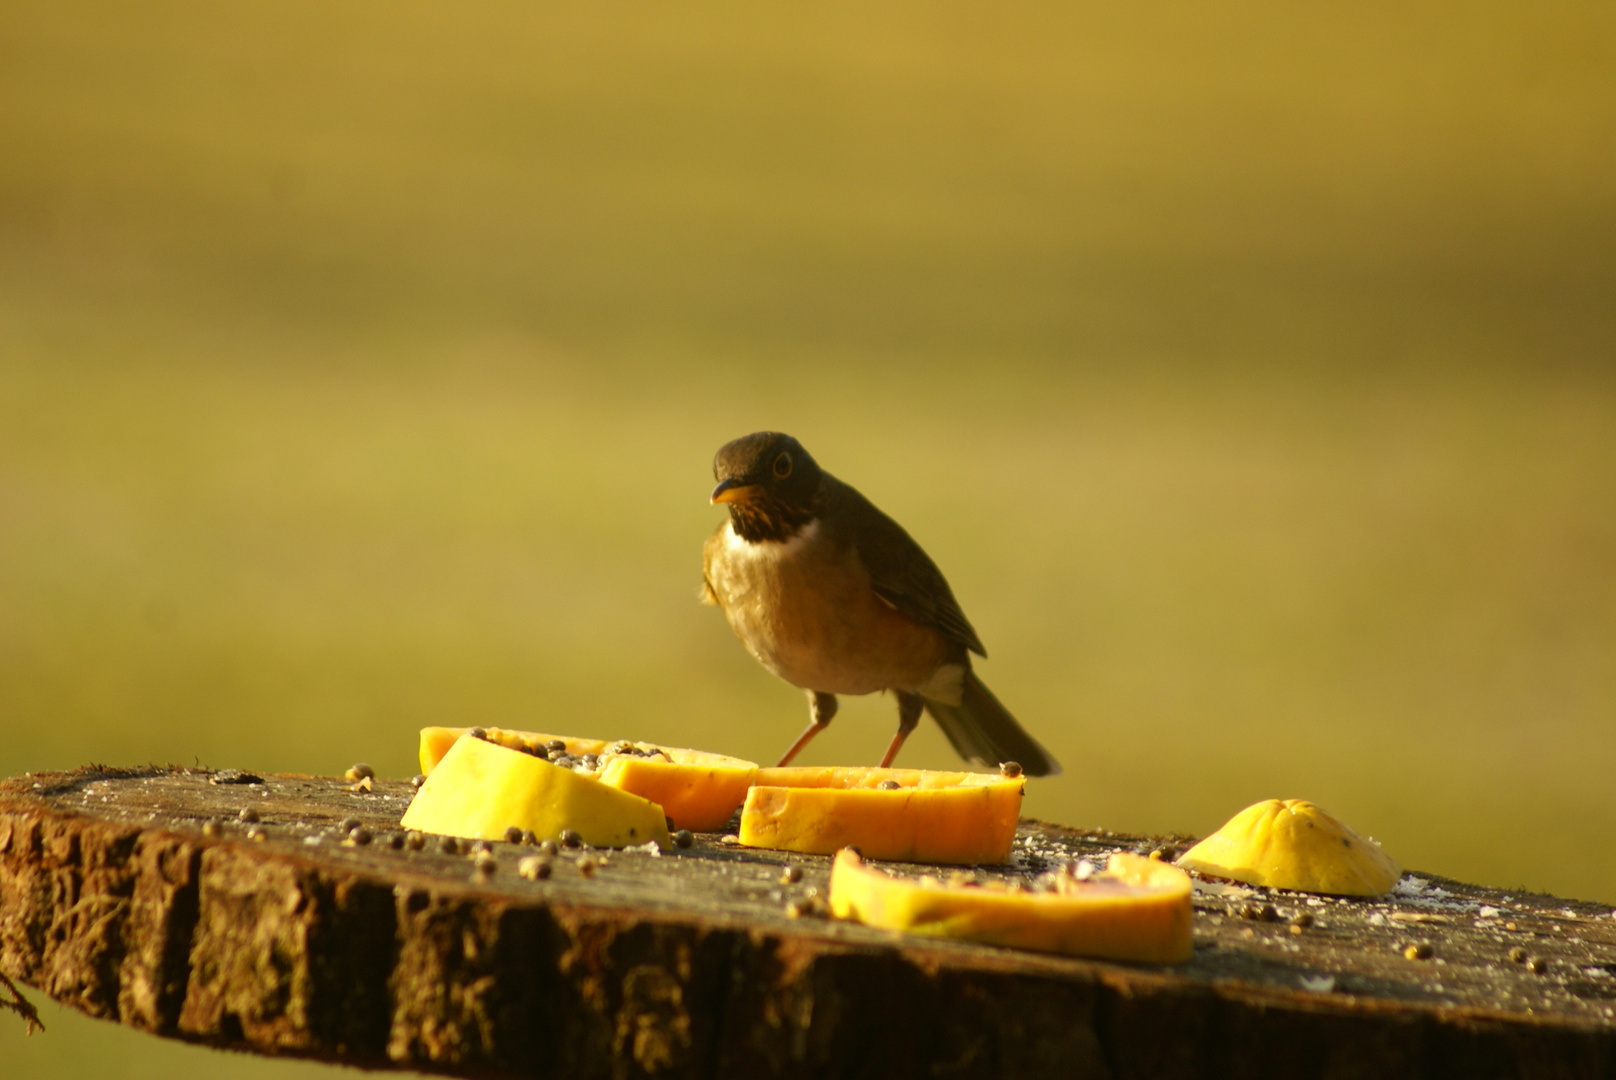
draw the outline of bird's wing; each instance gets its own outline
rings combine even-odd
[[[922,624],[930,626],[984,658],[986,652],[939,569],[907,532],[856,490],[827,476],[836,489],[834,499],[849,526],[848,535],[871,578],[872,587],[879,597],[895,609]]]

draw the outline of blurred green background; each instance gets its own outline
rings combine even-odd
[[[1407,867],[1616,902],[1616,229],[1616,9],[1607,3],[1290,5],[821,5],[55,4],[8,0],[0,25],[0,773],[146,761],[333,773],[360,759],[408,776],[419,725],[483,722],[668,741],[772,761],[806,721],[803,697],[756,666],[697,594],[713,450],[747,430],[785,429],[907,527],[938,561],[992,653],[983,677],[1067,767],[1031,788],[1028,813],[1073,824],[1203,833],[1263,796],[1308,796],[1382,841]],[[43,1037],[0,1015],[0,1057],[24,1076],[143,1076],[205,1065],[216,1077],[328,1072],[171,1046],[48,1006]],[[805,762],[875,761],[895,724],[891,700],[851,701]],[[952,753],[928,721],[902,763],[951,767]]]

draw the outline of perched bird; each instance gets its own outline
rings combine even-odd
[[[778,763],[786,766],[836,715],[838,694],[860,695],[891,689],[898,699],[898,728],[880,765],[889,767],[924,710],[931,714],[961,757],[987,765],[1016,761],[1029,776],[1054,775],[1061,770],[1054,758],[1020,726],[973,672],[968,653],[987,654],[936,565],[907,533],[856,490],[823,470],[795,438],[778,432],[759,432],[731,441],[716,452],[711,503],[727,505],[728,517],[704,545],[704,599],[721,607],[738,638],[764,667],[808,693],[811,721]]]

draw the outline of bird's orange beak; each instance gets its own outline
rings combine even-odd
[[[710,500],[710,504],[729,503],[735,502],[742,503],[750,501],[758,495],[761,489],[760,485],[745,485],[734,479],[729,479],[721,482],[714,488]]]

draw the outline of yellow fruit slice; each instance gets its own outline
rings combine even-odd
[[[1377,896],[1389,891],[1401,876],[1401,867],[1381,849],[1309,801],[1269,799],[1250,806],[1180,857],[1176,864],[1196,872],[1268,887],[1336,895]]]
[[[761,768],[743,806],[739,839],[744,845],[827,855],[853,845],[871,859],[962,864],[1002,863],[1008,859],[1018,820],[1025,781],[992,774],[873,768]],[[897,786],[883,791],[882,783]]]
[[[1013,892],[1001,887],[946,885],[928,877],[915,881],[891,877],[865,864],[854,852],[842,851],[833,864],[830,889],[832,914],[878,927],[931,936],[964,939],[1003,946],[1142,963],[1180,963],[1192,956],[1192,884],[1187,874],[1168,864],[1125,853],[1112,855],[1107,869],[1084,880],[1061,874],[1050,892]]]
[[[503,839],[509,827],[528,829],[541,839],[557,839],[565,829],[575,830],[591,846],[624,847],[655,841],[666,846],[670,841],[662,807],[644,798],[610,787],[523,752],[480,739],[463,737],[451,746],[427,778],[401,820],[406,829],[491,840]]]
[[[530,751],[560,740],[566,746],[563,752],[581,762],[571,768],[575,773],[658,803],[677,828],[714,832],[724,827],[744,799],[758,768],[755,763],[704,751],[656,746],[651,743],[602,740],[486,727],[485,740],[513,749]],[[420,731],[420,757],[422,772],[429,776],[447,751],[469,728],[427,727]],[[591,765],[581,761],[587,754],[595,758]]]

